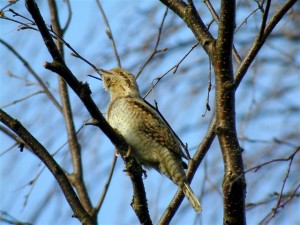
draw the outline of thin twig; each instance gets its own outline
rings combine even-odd
[[[106,183],[103,190],[99,201],[97,205],[94,209],[93,215],[97,215],[99,211],[100,210],[103,203],[107,194],[108,189],[110,185],[111,181],[115,168],[116,162],[117,162],[117,158],[118,158],[116,154],[114,152],[113,160],[111,164],[111,168],[108,176],[107,179]]]
[[[17,219],[8,213],[2,210],[0,210],[0,221],[5,222],[7,224],[22,225],[33,225],[33,223],[26,222],[22,222]]]
[[[156,78],[155,79],[156,82],[153,84],[154,80],[152,83],[152,86],[151,87],[144,96],[143,98],[145,99],[154,88],[159,82],[162,78],[166,76],[167,74],[173,70],[173,74],[175,74],[180,65],[189,54],[199,45],[199,43],[195,43],[197,44],[194,44],[191,48],[183,57],[179,62],[168,70],[163,74],[160,76]]]
[[[9,11],[13,13],[13,17],[20,17],[26,20],[32,24],[30,25],[35,25],[35,22],[32,20],[16,12],[12,9],[9,9]]]
[[[68,48],[72,51],[71,55],[80,59],[86,63],[94,69],[96,73],[99,73],[99,71],[97,67],[79,54],[73,47],[58,34],[53,30],[52,26],[47,26],[48,31],[50,31],[50,33],[51,37],[61,42]],[[23,22],[7,17],[6,16],[1,14],[0,18],[3,19],[11,21],[21,25],[18,30],[22,30],[29,29],[34,30],[39,32],[39,29],[35,28],[36,27],[30,26],[32,25],[36,26],[36,23],[34,22],[30,25]],[[21,15],[17,13],[16,15],[17,15],[27,20],[32,21],[26,17]],[[16,13],[14,10],[12,13]]]
[[[5,108],[9,106],[11,106],[17,103],[21,102],[30,98],[33,96],[43,93],[45,92],[41,90],[40,90],[38,91],[37,91],[28,95],[24,96],[23,97],[13,101],[4,105],[0,105],[0,108],[4,109]]]
[[[158,33],[156,41],[154,48],[152,52],[146,61],[140,68],[136,75],[136,79],[138,78],[144,69],[157,53],[163,52],[167,50],[167,48],[164,48],[160,50],[158,50],[158,46],[161,38],[162,29],[168,12],[168,7],[166,7],[166,9],[163,15],[163,16],[162,20],[158,29]]]
[[[300,150],[300,146],[298,146],[294,152],[289,156],[286,158],[273,159],[258,165],[244,171],[246,172],[243,173],[247,173],[251,171],[257,172],[261,167],[262,169],[262,167],[275,162],[289,161],[294,158],[294,157]]]
[[[37,31],[38,31],[38,29],[31,26],[27,24],[22,22],[8,17],[3,14],[1,14],[0,17],[2,19],[8,20],[16,23],[22,25],[17,29],[20,30],[31,29]]]
[[[294,158],[296,154],[300,149],[300,145],[293,154],[289,156],[287,160],[283,160],[285,161],[289,160],[290,161],[288,167],[287,172],[284,178],[283,183],[281,187],[280,194],[279,192],[275,207],[271,210],[273,211],[271,212],[264,218],[260,224],[264,224],[265,225],[269,223],[275,216],[279,209],[284,207],[287,202],[290,201],[291,198],[287,201],[281,204],[281,201],[283,196],[283,192],[288,176],[289,178],[290,171]],[[295,191],[299,188],[299,184],[298,186],[295,190]]]
[[[121,62],[117,49],[113,35],[111,29],[109,22],[107,18],[104,10],[100,2],[100,0],[96,0],[97,5],[102,15],[104,22],[106,26],[106,33],[109,38],[110,42],[111,42],[115,57],[119,68],[121,68]]]
[[[209,72],[208,83],[206,103],[206,108],[204,114],[202,116],[203,118],[206,114],[208,110],[209,112],[211,109],[209,103],[210,92],[211,90],[212,84],[211,80],[212,70],[212,66],[210,58],[209,60]]]
[[[256,207],[257,206],[268,204],[271,202],[276,201],[278,198],[278,194],[279,193],[275,192],[268,196],[268,198],[260,201],[251,203],[247,203],[246,206],[247,210],[250,210]],[[282,195],[282,197],[284,200],[284,201],[281,205],[281,206],[285,205],[294,197],[300,197],[300,193],[297,193],[297,191],[299,188],[300,186],[300,182],[292,192],[289,192]],[[262,221],[266,219],[266,217],[262,220]],[[271,214],[269,213],[267,217]]]
[[[43,168],[36,174],[34,178],[29,181],[26,185],[29,185],[30,187],[28,191],[25,195],[24,197],[25,199],[23,203],[23,207],[25,208],[28,202],[30,196],[36,183],[36,182],[46,167],[47,166],[43,165]]]
[[[65,33],[69,26],[71,21],[72,15],[72,9],[70,3],[70,2],[71,1],[67,0],[66,1],[67,6],[68,14],[67,20],[65,25],[62,29],[62,33]]]
[[[73,118],[73,112],[71,108],[71,103],[68,89],[66,81],[64,80],[62,76],[58,76],[59,84],[59,91],[61,99],[65,123],[68,137],[68,143],[71,156],[72,159],[73,173],[68,175],[69,180],[76,189],[80,200],[83,206],[88,213],[92,212],[93,207],[89,196],[87,190],[83,177],[83,170],[81,152],[81,147],[78,140]],[[52,24],[51,28],[59,37],[63,37],[64,33],[61,28],[59,19],[58,10],[55,0],[48,0]],[[56,44],[62,58],[64,58],[64,52],[63,43],[58,40]]]
[[[260,9],[258,8],[257,8],[249,14],[242,22],[237,28],[235,31],[236,34],[238,31],[239,31],[243,24],[246,24],[248,19],[256,12]]]
[[[257,36],[252,46],[247,55],[246,55],[241,63],[235,73],[234,88],[237,89],[237,88],[244,77],[246,75],[247,71],[252,63],[256,57],[256,56],[262,47],[265,41],[271,33],[277,24],[281,21],[282,17],[286,14],[297,1],[298,0],[289,0],[284,3],[281,8],[279,8],[269,21],[269,22],[266,26],[262,35],[263,36]]]
[[[12,2],[11,1],[8,5],[4,6],[1,10],[0,8],[0,13],[1,13],[7,8],[14,4],[15,4],[20,0],[16,0]]]
[[[262,39],[265,32],[265,28],[267,23],[267,20],[268,16],[271,3],[271,0],[267,0],[266,6],[264,10],[263,11],[263,17],[261,25],[260,30],[258,37],[258,39]]]
[[[49,90],[47,86],[44,82],[39,76],[33,69],[30,65],[15,49],[10,45],[6,42],[4,40],[0,39],[0,43],[1,43],[11,51],[24,65],[25,67],[32,75],[37,81],[42,88],[43,90],[51,101],[62,114],[62,108],[61,106]]]
[[[272,210],[272,211],[267,214],[262,220],[259,224],[262,225],[267,225],[275,216],[279,209],[285,207],[288,202],[292,200],[296,195],[297,197],[297,191],[300,187],[300,184],[296,187],[292,194],[287,199],[287,200],[281,203],[282,197],[284,197],[283,192],[284,187],[287,179],[289,175],[290,169],[292,164],[293,158],[290,161],[288,168],[288,170],[283,182],[283,184],[281,188],[281,192],[278,195],[276,205]]]
[[[18,136],[10,130],[5,127],[1,125],[0,126],[0,131],[1,131],[12,139],[15,140],[16,143],[14,144],[10,147],[1,153],[0,152],[0,156],[4,155],[6,153],[10,150],[17,145],[21,145],[23,146],[30,151],[31,151],[30,147]]]

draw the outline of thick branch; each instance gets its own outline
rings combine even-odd
[[[73,173],[68,177],[76,189],[81,202],[89,214],[92,215],[92,211],[93,209],[86,187],[84,183],[83,174],[83,170],[81,156],[81,147],[78,141],[76,130],[74,125],[73,114],[71,108],[71,104],[68,90],[67,85],[61,74],[58,78],[59,80],[59,89],[61,98],[63,113],[65,120],[68,136],[68,141],[71,155],[73,164]],[[59,21],[58,12],[56,4],[54,0],[48,0],[51,16],[52,26],[54,31],[58,36],[63,37],[64,33],[60,26]],[[63,43],[57,40],[56,45],[57,43],[58,50],[64,59],[64,54]],[[97,216],[93,219],[96,221]]]
[[[212,51],[213,49],[214,39],[203,22],[196,10],[193,4],[187,5],[184,1],[172,0],[159,0],[175,13],[184,21],[194,34],[198,41],[202,46],[207,53],[211,56],[213,52]]]
[[[74,216],[80,220],[82,224],[91,225],[95,224],[91,217],[85,210],[82,206],[68,179],[62,169],[48,152],[23,126],[20,122],[10,116],[2,110],[0,108],[0,121],[3,123],[16,133],[31,149],[40,160],[44,163],[55,178],[63,191],[64,195],[71,207],[74,212]]]
[[[220,21],[220,19],[217,13],[213,7],[210,1],[211,0],[204,0],[204,2],[207,6],[211,13],[214,19],[217,23],[218,25]],[[238,64],[239,62],[240,64],[241,60],[240,55],[238,53],[234,45],[233,44],[232,52]]]
[[[44,40],[46,46],[53,59],[53,63],[45,63],[45,67],[50,70],[62,76],[68,84],[78,96],[84,104],[93,119],[93,124],[100,128],[116,147],[118,149],[122,156],[125,156],[128,148],[126,143],[123,138],[123,137],[116,133],[113,129],[107,122],[104,118],[91,97],[91,92],[89,88],[88,84],[83,84],[79,82],[66,65],[55,44],[48,30],[36,4],[34,0],[26,0],[26,5],[28,10],[32,16],[37,25]],[[134,191],[134,199],[138,199],[140,204],[139,211],[135,211],[141,223],[145,223],[150,224],[151,220],[148,211],[145,192],[142,177],[143,172],[141,168],[137,163],[134,158],[129,156],[124,159],[128,173],[129,173],[134,187],[138,185],[139,189]]]
[[[223,0],[221,3],[221,8],[219,24],[219,29],[218,36],[216,44],[217,50],[217,54],[215,54],[218,59],[222,58],[223,60],[225,59],[224,65],[231,65],[232,63],[232,58],[231,53],[233,44],[233,40],[235,25],[235,1],[231,0]],[[232,73],[232,71],[230,75],[229,79],[233,79]]]
[[[236,132],[235,121],[235,102],[233,84],[233,72],[232,57],[231,53],[233,44],[233,39],[235,24],[235,1],[222,1],[220,18],[218,38],[215,45],[214,40],[199,16],[191,0],[187,6],[183,1],[167,0],[160,0],[176,13],[190,28],[211,59],[215,70],[216,80],[216,124],[215,126],[223,153],[226,173],[224,179],[224,191],[225,207],[224,223],[236,223],[245,224],[245,185],[243,173],[243,164],[239,145]],[[242,179],[236,180],[237,176]],[[171,212],[166,211],[166,214]],[[236,195],[232,196],[234,192]]]
[[[235,0],[223,0],[221,3],[221,8],[219,28],[219,32],[214,56],[212,62],[215,70],[216,84],[216,106],[217,134],[222,152],[225,170],[223,184],[224,206],[224,216],[223,220],[224,224],[246,224],[245,213],[245,180],[243,172],[244,170],[242,156],[242,152],[238,140],[236,131],[235,110],[235,92],[233,88],[233,80],[232,49],[235,24]]]

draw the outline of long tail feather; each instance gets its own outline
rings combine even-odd
[[[185,195],[196,212],[199,213],[203,210],[202,209],[201,205],[199,201],[192,190],[189,184],[188,183],[184,183],[182,186],[182,190]]]

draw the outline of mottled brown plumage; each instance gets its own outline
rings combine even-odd
[[[119,68],[114,68],[109,71],[101,70],[100,71],[105,89],[110,93],[110,102],[107,111],[107,119],[110,125],[119,132],[130,146],[130,154],[134,156],[138,162],[146,167],[155,169],[168,177],[181,188],[196,212],[201,212],[201,206],[186,180],[186,176],[184,170],[186,164],[182,161],[182,157],[185,157],[180,147],[180,143],[169,126],[164,121],[154,108],[148,105],[141,96],[136,82],[134,76],[126,70]]]

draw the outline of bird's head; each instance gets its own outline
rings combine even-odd
[[[104,88],[110,93],[111,98],[130,96],[133,97],[140,97],[139,89],[134,76],[129,72],[121,68],[114,68],[112,69],[107,71],[107,70],[100,69],[100,74],[102,78]]]

